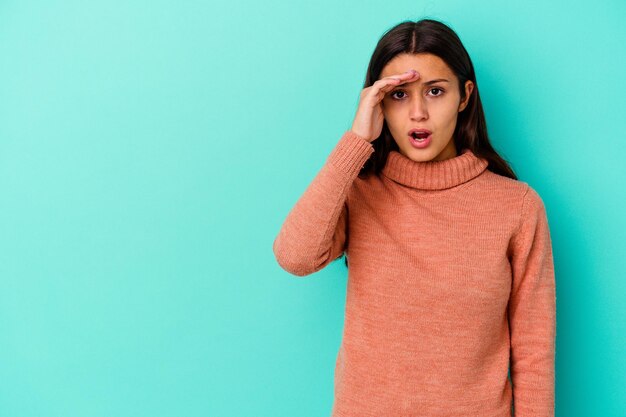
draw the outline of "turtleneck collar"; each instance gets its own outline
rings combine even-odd
[[[385,176],[401,184],[418,189],[435,190],[450,188],[466,182],[481,174],[488,167],[488,161],[475,155],[470,149],[463,149],[461,153],[455,157],[439,161],[415,161],[395,150],[389,152],[385,166],[382,171]]]

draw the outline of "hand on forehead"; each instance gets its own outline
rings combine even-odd
[[[454,75],[450,69],[441,58],[431,54],[399,54],[387,63],[380,74],[380,78],[400,75],[412,69],[417,71],[420,77],[408,84],[427,84],[433,82],[433,80],[450,80]]]

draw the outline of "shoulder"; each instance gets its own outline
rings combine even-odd
[[[520,180],[507,177],[487,170],[480,174],[468,189],[473,194],[475,199],[480,201],[485,205],[491,206],[501,211],[505,211],[511,213],[520,213],[525,199],[531,188],[529,184]]]
[[[539,225],[548,223],[546,208],[544,201],[539,192],[528,183],[520,180],[516,180],[498,175],[492,173],[494,177],[500,177],[496,181],[501,182],[506,190],[515,195],[515,203],[514,203],[517,220],[514,235],[531,233],[528,230],[533,230]]]
[[[538,192],[534,188],[527,184],[526,185],[526,190],[522,204],[521,217],[520,222],[528,221],[547,220],[546,207],[542,198]]]
[[[481,187],[489,191],[500,192],[516,196],[518,198],[523,198],[528,189],[529,186],[526,182],[501,175],[488,170],[486,170],[480,175],[481,183]]]
[[[487,170],[480,176],[480,180],[475,190],[477,195],[485,204],[489,204],[500,211],[506,211],[517,218],[516,222],[518,225],[523,222],[525,218],[543,216],[545,216],[546,209],[542,198],[538,191],[528,183],[524,181],[503,176]]]
[[[481,175],[483,180],[481,186],[489,192],[494,192],[508,195],[522,203],[537,205],[543,205],[543,201],[539,193],[528,183],[524,181],[503,176],[487,170]]]

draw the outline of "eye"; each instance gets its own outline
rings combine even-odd
[[[403,90],[396,90],[391,93],[390,94],[391,97],[397,100],[399,100],[403,98],[405,98],[406,94]],[[430,92],[434,91],[438,92],[435,94],[431,94],[432,97],[437,97],[441,96],[444,92],[445,91],[441,88],[437,87],[433,87],[428,90]],[[404,95],[399,97],[394,95],[398,93],[399,93],[403,94]]]
[[[401,90],[396,90],[394,91],[390,94],[392,98],[396,98],[393,96],[397,93],[400,93],[405,94],[405,92]]]
[[[440,91],[440,93],[433,96],[437,97],[441,95],[442,95],[444,90],[440,88],[434,87],[436,88],[432,88],[428,90],[431,91],[436,90]]]

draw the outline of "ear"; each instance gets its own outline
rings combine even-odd
[[[459,106],[459,112],[463,111],[467,105],[471,96],[474,87],[474,83],[470,80],[467,80],[465,84],[465,100],[462,101]]]

